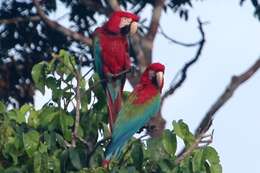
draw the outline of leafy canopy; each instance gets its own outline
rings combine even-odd
[[[196,149],[179,163],[175,162],[177,158],[176,153],[177,148],[181,146],[179,141],[183,141],[187,149],[195,142],[195,137],[189,130],[188,125],[181,121],[173,121],[173,130],[166,129],[160,138],[138,139],[132,138],[125,147],[123,152],[118,160],[112,160],[109,170],[102,168],[102,161],[104,158],[104,150],[108,142],[109,132],[107,124],[107,115],[105,97],[97,75],[93,75],[86,81],[80,73],[80,67],[75,62],[75,57],[71,56],[68,52],[61,50],[58,55],[53,56],[52,60],[48,62],[44,61],[38,63],[32,69],[32,76],[36,85],[40,92],[44,93],[46,88],[52,89],[52,98],[41,109],[37,110],[30,104],[26,104],[18,109],[7,109],[4,103],[0,102],[0,172],[7,173],[27,173],[31,172],[40,173],[99,173],[114,172],[169,173],[222,173],[219,157],[216,150],[212,147],[208,146]],[[72,106],[75,105],[76,91],[77,85],[80,90],[80,119],[77,133],[76,146],[71,145],[74,138],[73,134],[75,126],[76,108]]]

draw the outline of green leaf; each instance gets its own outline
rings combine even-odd
[[[31,74],[32,74],[32,77],[34,81],[36,88],[40,90],[39,91],[43,94],[45,93],[45,70],[47,66],[47,63],[45,62],[41,62],[33,66]]]
[[[204,150],[204,159],[209,161],[211,164],[219,164],[220,162],[220,160],[217,152],[213,147],[207,146]]]
[[[33,161],[34,167],[34,173],[41,173],[41,157],[40,153],[36,152],[34,155],[34,161],[33,159],[34,163]]]
[[[214,164],[216,165],[211,165],[210,169],[211,171],[211,173],[222,173],[222,166],[219,164]]]
[[[45,127],[50,125],[50,124],[53,120],[59,113],[57,109],[53,107],[46,107],[48,108],[44,108],[40,114],[39,116],[40,118],[41,126]]]
[[[73,166],[74,167],[79,170],[79,168],[80,170],[82,166],[81,165],[80,157],[78,151],[76,149],[72,149],[72,147],[69,151],[69,157],[71,162]]]
[[[147,154],[149,158],[155,161],[156,161],[160,160],[165,157],[166,153],[162,144],[162,137],[158,137],[160,138],[151,138],[147,140],[147,145],[146,156]],[[154,152],[154,149],[156,149],[156,152]]]
[[[4,173],[21,173],[21,169],[16,167],[10,167],[6,169],[5,169]]]
[[[18,114],[16,120],[19,124],[24,123],[22,122],[26,122],[25,115],[26,117],[26,113],[32,109],[32,106],[28,104],[26,104],[22,106],[18,112]]]
[[[212,147],[209,146],[204,149],[203,156],[205,161],[209,162],[210,166],[210,172],[213,173],[222,173],[222,168],[220,164],[220,161],[217,151]]]
[[[0,101],[0,113],[4,113],[6,110],[6,108],[3,102]]]
[[[195,150],[194,153],[192,160],[192,164],[193,172],[197,173],[198,172],[202,171],[203,161],[203,150]]]
[[[95,168],[102,165],[102,163],[104,152],[102,148],[100,147],[98,147],[90,158],[90,160],[89,164],[91,168]]]
[[[48,145],[44,144],[45,143],[40,143],[39,152],[42,153],[47,153],[48,149]]]
[[[53,77],[49,77],[46,79],[46,83],[47,87],[53,90],[59,87],[59,86],[55,78]]]
[[[26,122],[25,115],[26,114],[23,114],[19,111],[21,110],[15,109],[13,109],[8,112],[7,113],[8,118],[15,121],[20,124],[24,122]]]
[[[74,124],[74,120],[72,116],[68,115],[63,111],[59,114],[59,123],[63,134],[65,139],[67,140],[71,140],[71,128],[73,125]]]
[[[177,121],[179,122],[173,121],[173,123],[174,131],[178,137],[179,137],[184,140],[184,142],[186,146],[187,147],[189,147],[193,142],[194,144],[195,138],[191,132],[190,133],[189,128],[187,124],[186,124],[181,120]]]
[[[91,97],[91,92],[92,91],[89,90],[81,92],[82,93],[81,98],[82,111],[85,112],[89,111],[88,110],[88,104],[90,103]]]
[[[58,156],[54,155],[53,156],[48,158],[48,170],[49,170],[54,173],[60,173],[61,172],[60,167],[60,160],[56,157]]]
[[[56,89],[52,90],[52,97],[53,101],[59,103],[60,101],[60,99],[63,95],[63,90],[61,89]]]
[[[64,73],[69,75],[69,73],[70,75],[73,70],[74,72],[74,68],[76,65],[75,57],[71,56],[68,52],[64,50],[60,50],[59,55],[62,60],[61,62],[62,64],[60,67],[60,71]]]
[[[33,159],[34,173],[47,173],[48,171],[48,157],[47,153],[42,154],[38,152],[35,152],[33,156]]]
[[[177,147],[177,142],[176,135],[171,132],[171,131],[167,129],[167,131],[166,129],[163,133],[163,145],[166,152],[171,155],[174,155],[176,151]]]
[[[211,173],[210,168],[210,166],[208,162],[204,162],[205,169],[206,173]]]
[[[68,164],[69,158],[69,150],[65,149],[67,150],[63,150],[61,154],[60,158],[61,164],[60,162],[61,166],[61,172],[66,172]]]
[[[39,143],[39,139],[40,135],[37,131],[33,130],[31,131],[30,131],[27,133],[23,134],[23,141],[25,150],[30,157],[32,157],[34,152],[37,150]]]
[[[137,169],[141,169],[142,167],[143,160],[144,158],[143,154],[142,145],[140,142],[134,142],[133,146],[132,147],[131,153],[131,157],[135,166]]]
[[[26,104],[24,104],[20,109],[20,113],[24,115],[33,108],[32,105]]]
[[[28,125],[34,128],[37,128],[40,124],[39,113],[37,111],[33,110],[30,112],[30,114],[28,120]]]

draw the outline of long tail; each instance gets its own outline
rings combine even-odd
[[[117,115],[121,108],[122,102],[122,93],[121,80],[116,80],[116,81],[108,83],[107,86],[106,92],[107,98],[108,112],[109,116],[109,120],[110,130],[112,131],[113,124],[115,123],[117,116]]]

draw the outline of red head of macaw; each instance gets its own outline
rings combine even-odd
[[[130,68],[130,61],[128,53],[128,41],[126,35],[129,33],[134,33],[137,29],[137,22],[140,18],[134,14],[127,12],[119,11],[115,11],[111,16],[107,22],[101,27],[97,28],[94,33],[94,37],[93,54],[95,62],[95,70],[99,75],[102,81],[103,80],[102,84],[105,90],[107,96],[107,100],[109,116],[110,129],[112,129],[112,126],[121,107],[122,93],[125,82],[125,74],[118,76],[116,79],[115,76],[123,71],[125,71]]]
[[[106,160],[102,163],[107,164],[112,156],[116,158],[119,154],[124,144],[142,127],[154,116],[157,114],[160,108],[160,103],[161,99],[160,94],[163,86],[164,80],[163,76],[165,67],[159,63],[150,64],[142,75],[140,80],[124,104],[119,113],[113,128],[111,141],[106,150],[105,155]]]

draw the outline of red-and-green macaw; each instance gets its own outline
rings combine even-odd
[[[103,162],[104,166],[108,164],[109,160],[113,157],[117,158],[124,144],[141,128],[154,116],[157,114],[160,108],[160,103],[161,99],[160,95],[163,85],[164,81],[163,77],[165,66],[159,63],[150,64],[142,75],[139,82],[135,87],[133,91],[129,96],[119,113],[116,121],[113,127],[112,136],[111,140],[105,152],[105,159]]]
[[[120,11],[115,11],[111,16],[107,22],[101,27],[98,27],[95,31],[93,37],[94,42],[93,47],[93,53],[95,64],[95,70],[98,74],[102,82],[103,87],[107,96],[107,101],[109,117],[110,130],[111,130],[114,122],[119,111],[121,107],[122,101],[122,93],[126,78],[125,73],[122,75],[117,75],[130,69],[131,62],[128,53],[128,41],[127,37],[128,33],[133,34],[137,31],[137,22],[140,18],[134,14],[128,12]]]

